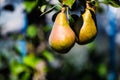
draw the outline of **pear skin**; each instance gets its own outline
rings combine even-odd
[[[84,21],[82,26],[80,30],[79,37],[79,43],[82,44],[86,44],[92,41],[93,41],[97,34],[97,30],[95,17],[95,13],[91,10],[87,8],[86,9],[82,16],[83,17],[83,21]]]
[[[66,13],[65,15],[64,10],[62,10],[57,16],[54,23],[52,30],[49,37],[49,44],[51,47],[51,48],[60,53],[67,53],[73,46],[75,42],[75,34],[70,27],[68,21],[66,17]]]

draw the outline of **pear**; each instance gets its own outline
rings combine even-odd
[[[64,12],[65,10],[64,6],[59,14],[58,12],[58,14],[56,18],[51,32],[49,38],[49,44],[51,47],[52,48],[56,51],[60,53],[67,53],[73,46],[75,42],[75,33],[74,33],[69,25],[66,15]]]
[[[80,44],[85,44],[90,42],[93,41],[96,36],[97,32],[97,30],[95,22],[93,18],[92,19],[92,15],[89,9],[86,9],[85,13],[82,15],[84,23],[83,21],[83,25],[81,29],[80,28],[79,38]]]
[[[86,44],[92,42],[95,38],[97,34],[97,28],[96,21],[95,12],[93,8],[92,8],[88,5],[87,4],[87,8],[86,8],[84,13],[82,14],[83,24],[80,30],[79,34],[78,38],[79,36],[78,40],[79,38],[79,44]]]

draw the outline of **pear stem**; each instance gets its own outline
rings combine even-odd
[[[92,2],[88,1],[87,0],[86,5],[87,8],[92,10],[92,12],[93,10],[95,14],[96,12],[96,7],[95,6],[91,6],[90,3]]]
[[[65,11],[65,7],[62,7],[61,12],[64,13]]]

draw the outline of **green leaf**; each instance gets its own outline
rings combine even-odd
[[[40,15],[41,16],[42,16],[52,11],[53,10],[55,10],[53,9],[57,6],[56,5],[52,7],[47,10]]]
[[[70,13],[68,7],[67,9],[67,17],[69,21],[70,27],[73,29],[75,21]]]
[[[51,62],[55,60],[54,57],[51,52],[50,52],[46,50],[43,52],[43,55],[47,60]]]
[[[109,0],[109,4],[114,7],[120,7],[120,1],[116,0]]]
[[[120,7],[120,1],[118,0],[102,0],[99,2],[106,4],[108,4],[114,7],[118,7],[116,8]]]
[[[47,32],[52,30],[52,26],[51,25],[47,25],[43,27],[43,31]]]
[[[63,5],[66,5],[70,7],[68,8],[72,8],[73,3],[74,5],[75,0],[64,0],[63,3]]]
[[[99,65],[98,70],[98,74],[102,77],[104,77],[107,73],[107,69],[105,64],[103,63]]]
[[[15,75],[19,75],[20,73],[25,71],[26,72],[28,70],[26,66],[22,64],[20,64],[20,63],[16,61],[12,61],[10,64],[10,68],[13,74]]]
[[[35,69],[36,65],[43,60],[41,60],[41,59],[32,54],[28,55],[23,58],[23,63],[32,68]]]
[[[27,30],[27,35],[28,37],[33,38],[36,36],[38,31],[36,26],[34,25],[30,25]]]
[[[29,68],[30,67],[28,67],[25,65],[18,62],[14,60],[15,61],[11,61],[10,66],[11,75],[11,79],[9,80],[28,80],[30,76],[31,72]],[[20,78],[19,76],[20,74]]]
[[[47,5],[42,5],[40,9],[42,13],[43,12],[44,12],[47,7]]]
[[[48,13],[49,13],[55,9],[57,10],[61,10],[62,6],[61,8],[61,5],[57,4],[58,5],[51,6],[53,7],[49,6],[49,9],[48,9],[41,14],[40,16],[42,16]],[[40,7],[39,8],[40,10]]]
[[[28,13],[32,11],[32,10],[36,5],[36,1],[24,1],[24,3],[26,10]]]
[[[60,11],[62,7],[62,5],[58,4],[56,4],[55,10]]]

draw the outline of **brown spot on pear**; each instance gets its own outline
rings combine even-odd
[[[52,48],[56,51],[62,53],[67,53],[73,46],[75,42],[75,35],[71,28],[70,27],[68,21],[66,17],[66,13],[65,15],[64,10],[62,10],[57,16],[55,20],[55,22],[52,29],[51,33],[49,37],[49,44],[51,47]]]

